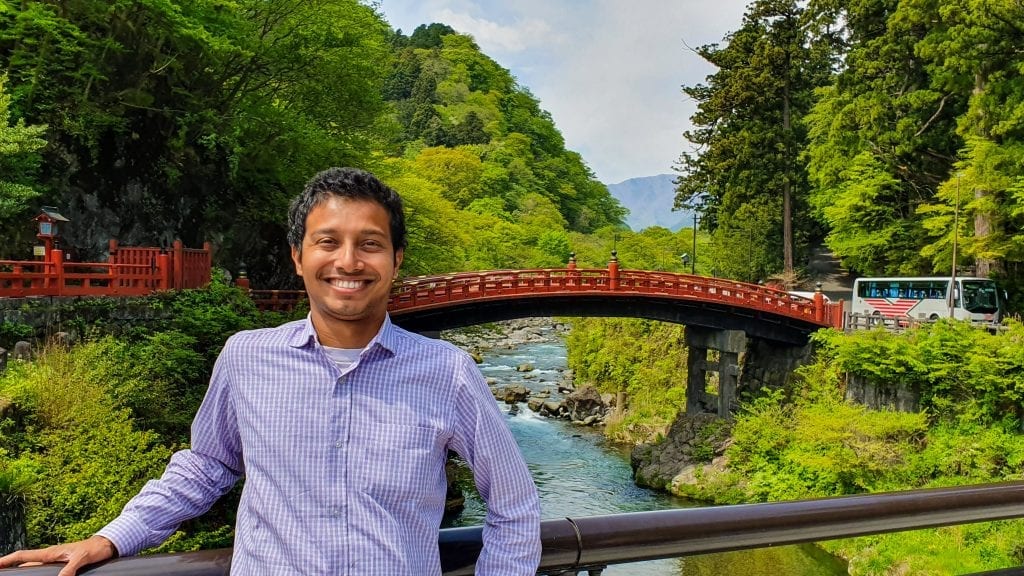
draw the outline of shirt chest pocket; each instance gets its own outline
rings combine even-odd
[[[445,485],[444,464],[447,451],[443,445],[438,431],[426,427],[390,424],[373,424],[352,432],[356,458],[351,464],[358,488],[381,502],[410,503],[443,498]]]

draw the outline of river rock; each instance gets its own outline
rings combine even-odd
[[[516,368],[517,372],[532,372],[535,368],[533,364],[529,363],[523,363]]]
[[[529,398],[530,390],[524,386],[516,385],[514,386],[509,386],[499,389],[499,398],[507,404],[515,404],[519,402],[525,401]]]
[[[516,319],[460,329],[443,331],[441,335],[444,339],[464,349],[482,351],[490,349],[511,349],[528,342],[546,342],[554,340],[569,330],[567,324],[557,323],[550,317]]]
[[[674,421],[663,441],[651,444],[643,444],[634,448],[631,454],[631,464],[636,485],[662,490],[670,489],[671,485],[683,481],[687,475],[683,472],[689,465],[694,467],[691,472],[723,455],[729,441],[732,423],[709,413],[690,414],[682,413]]]
[[[702,464],[691,464],[685,465],[675,477],[669,483],[668,490],[673,493],[678,494],[685,491],[683,487],[698,485],[702,479],[705,481],[709,478],[715,477],[725,473],[728,468],[728,457],[724,455],[713,458],[712,463]]]
[[[571,420],[583,422],[589,416],[603,416],[607,410],[606,406],[602,400],[599,392],[592,386],[587,386],[579,390],[574,391],[567,396],[563,404],[567,411]]]
[[[15,343],[11,356],[11,359],[18,360],[30,361],[33,357],[33,352],[31,344],[26,341],[19,341]]]
[[[74,343],[75,338],[71,333],[62,331],[53,334],[51,338],[51,343],[59,348],[69,349]]]
[[[549,400],[542,403],[539,413],[540,415],[545,416],[560,417],[563,411],[563,407],[562,402]]]

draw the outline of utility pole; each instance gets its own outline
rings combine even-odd
[[[956,277],[957,269],[957,251],[958,229],[958,217],[960,198],[960,174],[958,171],[957,175],[954,214],[953,236],[952,245],[952,258],[951,279],[948,298],[949,312],[949,317],[954,318],[955,314]]]
[[[693,229],[692,227],[693,235],[691,269],[691,274],[695,275],[695,271],[697,255],[697,212],[694,208],[693,217]]]

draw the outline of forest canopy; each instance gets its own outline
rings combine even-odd
[[[169,245],[176,237],[193,247],[210,240],[218,264],[232,271],[245,267],[256,286],[283,287],[295,284],[284,240],[286,205],[313,173],[332,165],[347,165],[372,170],[407,197],[412,243],[405,270],[409,274],[484,268],[563,265],[568,258],[567,235],[621,225],[626,212],[576,153],[565,149],[564,139],[536,98],[467,37],[442,24],[422,25],[408,36],[392,29],[373,5],[353,0],[243,0],[239,2],[74,2],[0,0],[0,69],[8,74],[0,89],[3,133],[28,134],[17,151],[0,150],[0,165],[16,163],[15,179],[0,186],[0,257],[25,257],[33,241],[21,225],[40,204],[58,206],[71,220],[61,241],[66,249],[85,258],[99,256],[111,237],[126,245]]]

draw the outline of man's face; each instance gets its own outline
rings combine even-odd
[[[395,251],[391,239],[389,214],[383,206],[373,201],[332,197],[311,210],[307,217],[301,253],[292,247],[292,256],[298,275],[302,276],[309,299],[314,324],[324,344],[342,347],[358,347],[367,343],[331,342],[338,338],[347,339],[347,335],[357,334],[366,335],[366,342],[374,335],[383,321],[392,283],[396,276],[403,257],[402,250]]]

